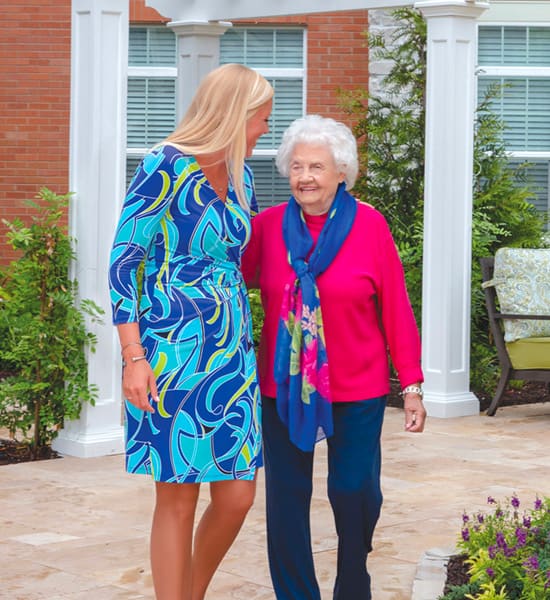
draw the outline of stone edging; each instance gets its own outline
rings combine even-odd
[[[433,548],[425,552],[418,564],[413,586],[411,600],[437,600],[443,592],[446,579],[446,567],[450,557],[457,553],[456,548]]]

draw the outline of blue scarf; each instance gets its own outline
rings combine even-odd
[[[332,410],[328,372],[328,366],[319,294],[315,278],[326,270],[339,251],[353,224],[357,208],[357,201],[345,190],[345,182],[338,185],[337,192],[315,248],[302,211],[294,197],[290,198],[283,216],[283,236],[288,252],[289,261],[297,277],[292,284],[287,284],[284,292],[278,329],[275,354],[274,377],[277,384],[277,410],[282,421],[288,427],[290,440],[303,451],[311,451],[317,441],[333,434]]]

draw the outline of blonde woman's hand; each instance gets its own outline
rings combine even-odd
[[[122,382],[123,392],[129,402],[136,407],[147,412],[154,413],[155,411],[149,400],[149,393],[155,402],[159,402],[156,380],[152,368],[146,359],[133,362],[130,359],[123,368],[123,377]]]

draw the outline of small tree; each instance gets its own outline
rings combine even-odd
[[[392,66],[383,80],[384,96],[375,96],[362,89],[341,94],[343,107],[357,122],[354,132],[359,141],[360,173],[354,192],[382,212],[387,219],[403,262],[412,304],[419,324],[421,313],[423,218],[425,123],[426,46],[427,34],[425,22],[419,12],[408,7],[391,12],[397,25],[389,41],[379,36],[367,35],[371,53],[379,59],[390,62]],[[503,124],[490,110],[491,100],[499,90],[491,88],[477,110],[474,143],[474,157],[472,253],[472,385],[479,390],[494,383],[496,376],[496,354],[489,337],[485,306],[480,287],[481,279],[479,258],[493,254],[501,245],[535,247],[542,245],[543,221],[529,200],[534,194],[526,183],[524,167],[511,170],[502,137]]]
[[[0,380],[0,426],[8,429],[12,437],[30,445],[32,458],[37,458],[40,450],[51,443],[66,419],[78,419],[84,401],[93,403],[97,393],[96,386],[88,384],[86,349],[94,352],[96,337],[86,329],[85,317],[98,322],[103,311],[90,300],[82,300],[77,308],[77,283],[69,278],[69,266],[74,257],[71,238],[66,234],[66,226],[62,225],[71,194],[60,196],[44,187],[37,196],[38,202],[27,202],[35,214],[31,226],[26,226],[19,218],[11,222],[3,220],[8,228],[8,240],[12,247],[21,253],[21,257],[11,263],[0,280],[0,332],[2,339],[0,350],[0,364],[5,377]]]

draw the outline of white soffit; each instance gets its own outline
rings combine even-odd
[[[156,9],[161,15],[174,21],[196,21],[201,22],[215,20],[229,20],[233,19],[289,15],[364,9],[387,8],[394,8],[413,5],[414,0],[343,0],[339,2],[332,0],[264,0],[260,2],[256,0],[145,0],[146,5]]]
[[[538,0],[534,1],[528,0],[491,0],[489,9],[482,14],[479,20],[484,21],[503,23],[511,22],[516,23],[549,24],[550,20],[550,0]]]

